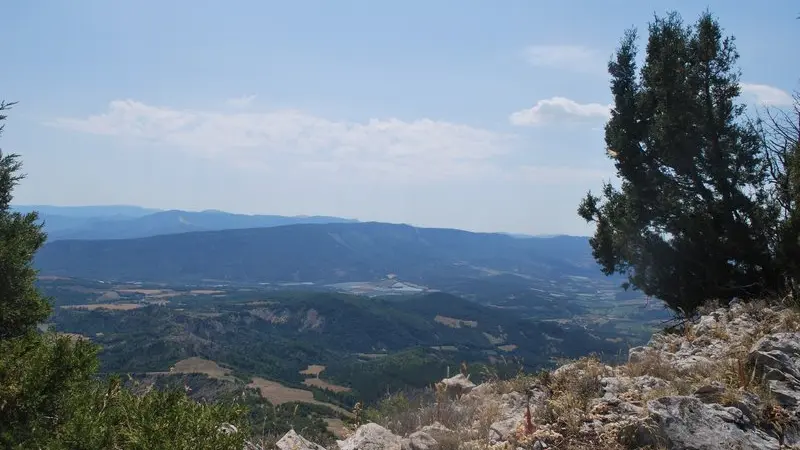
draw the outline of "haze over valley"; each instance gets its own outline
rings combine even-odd
[[[641,344],[669,316],[660,304],[620,289],[621,278],[602,276],[592,256],[587,237],[516,237],[501,233],[475,233],[451,229],[435,229],[325,217],[239,216],[222,212],[155,211],[131,207],[60,207],[20,205],[18,211],[38,210],[49,239],[33,260],[40,276],[39,287],[54,300],[55,313],[48,324],[58,331],[86,337],[102,345],[102,371],[132,373],[151,381],[177,370],[208,375],[218,383],[275,383],[267,396],[317,403],[333,408],[329,418],[338,419],[337,408],[351,409],[356,401],[376,402],[386,391],[426,386],[465,361],[479,378],[483,366],[503,375],[522,369],[534,372],[559,360],[595,351],[613,359],[630,346]],[[313,377],[300,373],[310,366],[325,369]]]
[[[794,56],[800,37],[797,3],[777,0],[766,7],[712,0],[705,10],[687,2],[615,2],[337,1],[131,2],[81,1],[4,4],[0,112],[0,448],[63,450],[494,450],[769,449],[800,448],[800,64]]]

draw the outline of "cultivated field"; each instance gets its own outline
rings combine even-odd
[[[473,328],[477,327],[478,323],[477,321],[473,321],[465,320],[439,315],[435,316],[434,321],[453,328],[469,327]]]
[[[333,384],[319,378],[320,374],[326,369],[326,366],[320,365],[310,365],[304,370],[300,371],[300,374],[313,376],[315,378],[306,378],[303,383],[308,386],[317,387],[323,389],[327,389],[333,392],[347,392],[351,391],[351,388]]]
[[[301,402],[326,406],[340,413],[350,415],[351,413],[340,407],[323,402],[314,399],[311,391],[287,387],[277,382],[258,377],[254,377],[248,387],[257,388],[263,398],[265,398],[275,405],[291,402]]]
[[[318,378],[308,378],[302,383],[309,386],[317,387],[323,389],[327,389],[333,392],[347,392],[351,391],[351,388],[343,386],[333,384]]]
[[[172,292],[167,290],[167,291],[160,289],[139,289],[133,288],[135,289],[118,289],[117,292],[124,294],[139,294],[148,296],[149,295],[154,295]]]
[[[211,378],[231,380],[230,370],[219,366],[216,362],[197,357],[191,357],[177,362],[174,366],[170,368],[170,372],[175,373],[198,373],[205,374]]]
[[[326,370],[326,366],[320,365],[310,365],[304,370],[300,371],[300,374],[307,375],[315,376],[318,377],[322,371]]]
[[[275,405],[291,402],[320,403],[314,400],[312,392],[306,390],[287,387],[277,382],[258,377],[254,377],[248,386],[259,389],[261,395]]]
[[[138,303],[99,303],[97,304],[69,305],[62,306],[61,308],[66,309],[77,309],[96,310],[100,309],[113,310],[131,310],[143,307],[145,305]]]

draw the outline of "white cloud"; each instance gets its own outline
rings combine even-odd
[[[602,181],[606,181],[616,176],[613,167],[609,168],[605,170],[601,169],[581,167],[559,166],[538,166],[526,165],[518,168],[518,174],[521,179],[535,185],[566,185],[573,186],[577,184],[585,184],[591,186],[599,185]]]
[[[438,180],[444,178],[471,178],[492,175],[496,169],[491,160],[514,150],[515,138],[488,130],[455,123],[425,119],[406,121],[395,119],[372,119],[362,122],[335,121],[300,111],[284,110],[261,113],[233,113],[186,110],[148,105],[134,100],[117,100],[110,103],[106,112],[82,118],[59,118],[50,124],[74,131],[150,143],[167,149],[178,149],[200,156],[215,158],[240,166],[272,167],[283,172],[295,170],[305,174],[362,176],[380,180]]]
[[[226,105],[236,108],[245,108],[249,106],[253,103],[256,98],[255,94],[247,95],[239,97],[230,98],[226,100]]]
[[[606,67],[606,63],[603,59],[602,55],[597,51],[584,46],[572,45],[533,45],[526,48],[525,52],[525,56],[529,64],[536,67],[549,67],[583,73],[605,73]]]
[[[605,120],[610,116],[611,105],[605,105],[597,103],[582,104],[570,99],[562,97],[554,97],[538,101],[533,107],[512,113],[509,117],[511,124],[519,126],[535,126],[553,123],[563,123],[581,121],[597,122]]]
[[[793,104],[793,98],[791,94],[781,89],[769,85],[750,83],[742,83],[740,84],[742,92],[745,96],[749,97],[758,103],[764,106],[788,106]]]

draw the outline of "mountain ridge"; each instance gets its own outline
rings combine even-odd
[[[37,211],[48,235],[48,241],[68,239],[123,239],[189,232],[266,227],[303,223],[354,223],[358,220],[331,216],[311,215],[294,216],[237,214],[218,210],[190,211],[176,209],[164,210],[125,205],[69,206],[27,205],[16,205],[13,210],[24,213]]]
[[[424,282],[436,277],[478,277],[489,274],[507,272],[542,276],[551,273],[597,277],[597,270],[586,237],[565,237],[518,239],[498,233],[480,233],[442,228],[425,228],[377,222],[296,224],[271,227],[192,232],[113,240],[59,240],[46,244],[36,256],[36,266],[45,274],[105,279],[198,281],[208,279],[248,282],[276,282],[305,281],[326,283],[382,279],[392,273],[405,280]]]

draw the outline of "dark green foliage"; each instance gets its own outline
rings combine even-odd
[[[784,281],[774,258],[773,221],[766,192],[767,172],[757,131],[743,118],[743,106],[736,102],[740,92],[736,50],[732,38],[725,38],[719,25],[708,12],[692,26],[686,27],[676,12],[651,23],[644,65],[637,71],[636,32],[627,32],[609,68],[614,107],[605,131],[607,150],[615,165],[622,186],[604,185],[602,198],[589,193],[578,209],[581,217],[598,225],[591,241],[594,255],[606,274],[619,273],[628,275],[630,285],[664,301],[670,308],[683,314],[692,314],[707,298],[727,301],[734,297],[748,299],[779,292]]]
[[[188,398],[184,392],[179,390],[154,390],[144,395],[136,395],[121,386],[119,379],[113,378],[104,383],[96,383],[76,397],[70,407],[71,420],[65,423],[51,448],[66,449],[101,449],[114,448],[137,449],[182,449],[186,450],[203,449],[243,449],[247,430],[244,426],[246,409],[239,405],[209,404],[198,403]],[[238,432],[228,434],[219,430],[223,424],[234,424]]]
[[[138,449],[242,449],[246,430],[226,434],[217,429],[224,423],[241,424],[245,411],[238,406],[201,404],[193,401],[180,391],[153,391],[139,397],[121,386],[118,379],[101,382],[95,379],[98,363],[95,346],[84,339],[76,339],[51,332],[39,334],[35,328],[50,314],[50,306],[36,289],[36,273],[31,264],[33,256],[45,240],[35,213],[22,214],[10,211],[13,189],[23,177],[18,172],[21,166],[17,156],[0,154],[0,444],[1,448],[38,449],[104,449],[115,448]],[[0,112],[11,105],[0,102]]]
[[[248,405],[250,412],[249,419],[253,433],[257,436],[282,436],[292,428],[305,438],[320,445],[329,445],[334,444],[335,439],[333,435],[328,429],[324,418],[335,416],[329,408],[320,405],[292,402],[274,406],[266,402],[258,402],[254,400]]]
[[[104,370],[111,372],[164,371],[178,360],[193,356],[205,357],[242,374],[277,380],[290,387],[304,388],[302,370],[312,363],[327,366],[322,379],[353,388],[353,392],[335,393],[314,389],[315,399],[350,408],[359,400],[370,402],[391,391],[408,386],[425,386],[444,377],[449,366],[454,375],[461,361],[488,363],[491,355],[498,372],[507,372],[503,359],[522,358],[525,369],[534,370],[550,365],[554,357],[578,357],[591,350],[614,356],[627,344],[603,339],[620,336],[613,330],[588,332],[581,327],[523,318],[519,312],[487,307],[444,293],[384,299],[329,293],[253,291],[247,295],[234,294],[229,298],[172,300],[169,306],[150,306],[130,311],[106,311],[58,310],[53,320],[57,329],[90,336],[104,347],[100,355]],[[433,320],[438,315],[477,322],[475,326],[449,327]],[[519,347],[508,353],[496,348],[504,342]],[[501,339],[502,343],[491,343],[486,334]],[[360,354],[378,355],[371,359]]]
[[[32,266],[32,256],[44,243],[46,237],[37,223],[38,217],[36,213],[23,214],[12,212],[10,207],[13,189],[25,177],[19,173],[21,166],[18,155],[4,153],[0,149],[0,340],[23,335],[28,332],[49,315],[50,308],[46,300],[40,296],[34,285],[36,273]],[[0,102],[0,136],[4,126],[2,122],[7,118],[1,112],[11,108],[14,103]]]
[[[43,274],[110,280],[132,280],[177,283],[193,283],[205,280],[223,280],[227,282],[280,282],[303,281],[321,283],[380,280],[393,273],[401,280],[434,285],[437,279],[486,276],[485,267],[498,271],[541,276],[557,276],[562,274],[597,276],[585,238],[569,237],[517,239],[501,234],[472,233],[460,230],[415,228],[410,226],[380,223],[334,223],[293,225],[265,228],[185,233],[134,239],[79,241],[58,241],[47,244],[37,255],[36,264]]]
[[[262,398],[256,389],[245,386],[248,381],[211,378],[204,374],[170,374],[146,375],[136,374],[128,379],[124,385],[140,395],[154,389],[161,391],[188,391],[188,397],[198,402],[206,404],[235,404],[247,411],[246,416],[242,421],[247,423],[247,427],[257,442],[262,436],[278,438],[292,428],[308,439],[321,444],[332,443],[333,435],[329,432],[323,418],[341,418],[340,414],[323,405],[289,402],[277,406]]]
[[[15,444],[48,442],[51,434],[70,421],[70,409],[75,401],[91,384],[91,377],[97,367],[96,348],[84,340],[74,341],[67,336],[58,337],[52,333],[41,335],[32,332],[23,336],[0,340],[0,446],[12,448]]]

